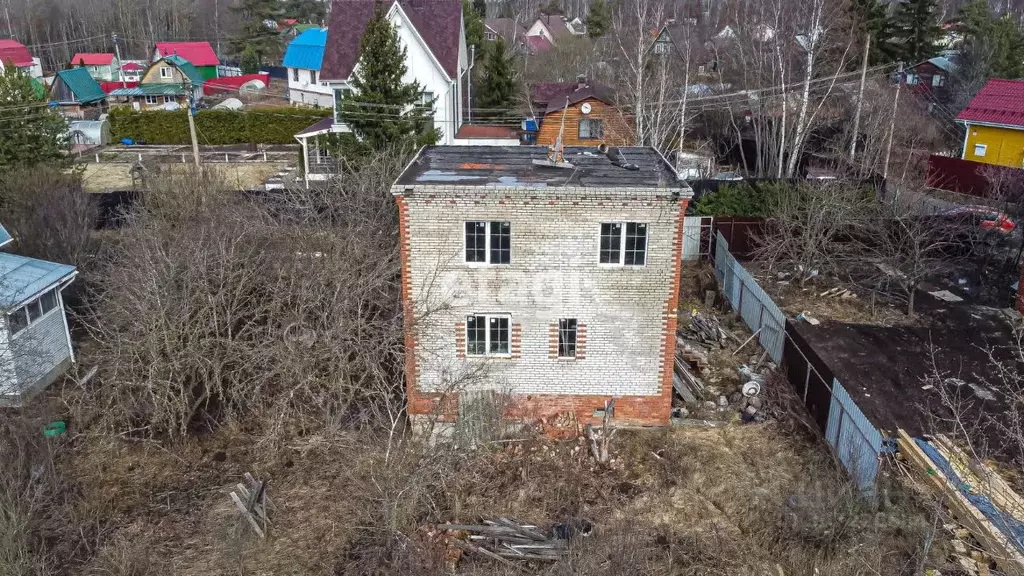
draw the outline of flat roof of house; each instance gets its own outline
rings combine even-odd
[[[56,284],[70,279],[76,272],[73,266],[35,259],[7,253],[0,253],[0,310],[9,311],[29,300]]]
[[[542,188],[580,187],[597,189],[606,188],[661,188],[678,190],[682,196],[689,197],[691,192],[687,184],[681,179],[659,152],[649,147],[625,147],[613,148],[606,154],[599,152],[596,147],[573,146],[564,148],[564,158],[573,168],[538,165],[535,161],[544,162],[548,157],[548,149],[544,146],[429,146],[424,148],[396,181],[397,186],[436,185]]]

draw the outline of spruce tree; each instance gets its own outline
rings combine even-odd
[[[610,8],[606,0],[594,0],[590,7],[590,10],[586,20],[587,33],[590,38],[597,38],[603,36],[607,30],[611,19]]]
[[[482,16],[473,6],[470,0],[462,0],[463,22],[467,46],[476,45],[479,52],[484,41],[485,28]]]
[[[281,4],[278,0],[241,0],[240,4],[230,7],[231,11],[237,14],[240,20],[238,35],[230,41],[231,48],[235,54],[241,55],[247,48],[251,48],[256,54],[260,65],[264,62],[278,58],[283,54],[284,42],[276,28],[276,21],[285,14]],[[274,29],[267,25],[273,23]]]
[[[504,39],[500,37],[492,43],[488,51],[482,79],[475,98],[477,107],[485,110],[479,116],[483,118],[493,118],[510,115],[507,111],[514,103],[516,85],[512,63]]]
[[[68,147],[67,123],[60,114],[37,95],[31,77],[12,66],[6,66],[0,72],[0,171],[19,166],[27,166],[64,159],[64,150]]]
[[[939,13],[936,0],[908,0],[898,5],[893,15],[894,34],[892,39],[899,44],[899,57],[906,63],[910,65],[916,64],[936,55],[939,51],[937,44],[943,33],[938,21]]]
[[[862,42],[865,34],[870,35],[871,45],[869,55],[869,64],[874,65],[892,63],[900,58],[900,46],[891,41],[894,30],[887,13],[887,7],[878,0],[852,0],[849,9],[854,24],[858,42]]]
[[[240,67],[243,74],[254,74],[259,72],[260,64],[259,57],[251,45],[246,45],[240,57]]]
[[[396,30],[387,20],[379,3],[374,15],[367,25],[361,41],[359,61],[351,82],[353,90],[338,102],[338,118],[351,129],[357,140],[346,143],[356,146],[362,151],[371,151],[393,146],[408,149],[435,143],[439,135],[433,126],[431,106],[424,103],[422,87],[416,82],[407,83],[402,80],[407,70],[405,62],[406,50],[401,46]],[[434,98],[445,98],[444,94],[434,94]]]
[[[963,7],[960,12],[964,41],[959,59],[961,66],[960,74],[978,73],[978,81],[994,78],[1014,79],[1024,76],[1024,36],[1013,20],[1006,16],[999,18],[995,16],[986,0],[974,0]],[[973,70],[966,70],[967,65]]]

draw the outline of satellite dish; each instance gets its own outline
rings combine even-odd
[[[583,103],[581,107],[581,112],[584,114],[589,114],[592,110],[592,105],[589,103]]]

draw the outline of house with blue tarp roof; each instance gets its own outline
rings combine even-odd
[[[53,383],[75,360],[62,296],[63,290],[78,273],[73,266],[21,256],[0,251],[0,361],[0,406],[18,406],[33,395]],[[13,241],[12,236],[0,225],[0,247],[5,247]]]
[[[289,43],[282,63],[288,70],[288,78],[289,100],[291,104],[320,107],[333,107],[333,92],[327,83],[320,81],[320,72],[327,39],[327,28],[315,28],[304,31]]]

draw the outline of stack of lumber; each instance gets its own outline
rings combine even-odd
[[[695,310],[691,312],[690,322],[685,331],[694,339],[699,342],[724,347],[725,342],[729,335],[721,326],[717,319],[712,316],[703,315]]]
[[[1002,571],[1011,576],[1024,576],[1024,556],[1019,536],[1023,526],[1024,500],[1011,489],[1008,484],[982,462],[970,457],[942,435],[927,441],[913,439],[904,430],[898,430],[899,452],[921,471],[930,489],[944,501],[956,518],[982,546]]]
[[[493,520],[484,520],[483,524],[475,525],[453,524],[441,524],[438,528],[459,533],[465,538],[459,540],[458,547],[509,565],[509,559],[526,560],[555,561],[568,553],[567,541],[547,536],[536,526],[517,522],[501,517]]]

